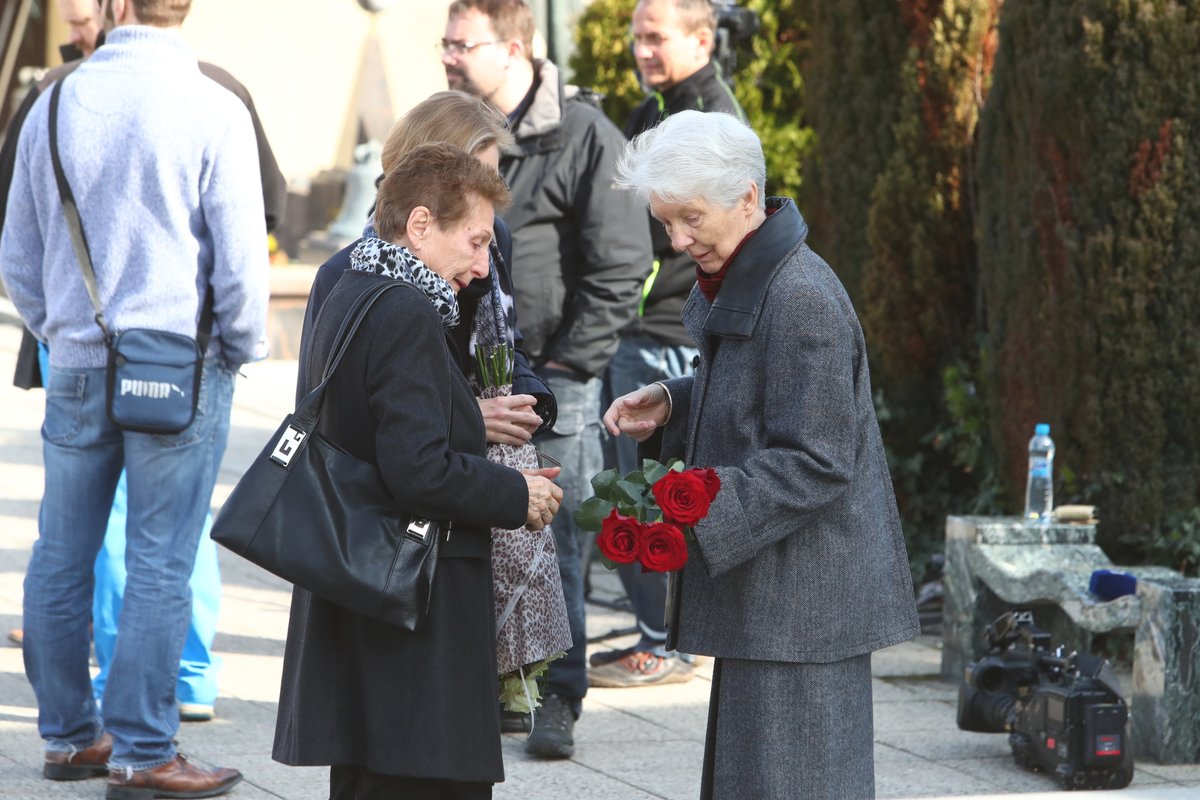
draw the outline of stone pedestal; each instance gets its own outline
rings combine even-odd
[[[1160,567],[1124,568],[1138,578],[1138,593],[1103,602],[1087,591],[1092,570],[1115,567],[1095,543],[1095,525],[1026,525],[1019,518],[947,517],[942,678],[957,683],[963,680],[964,667],[983,653],[985,628],[998,616],[1015,606],[1033,610],[1036,624],[1050,634],[1053,645],[1080,652],[1091,652],[1094,636],[1111,632],[1134,632],[1133,691],[1126,698],[1130,705],[1135,756],[1167,764],[1200,763],[1200,580],[1184,578],[1172,570]]]
[[[1082,599],[1070,597],[1081,573],[1089,576],[1092,569],[1113,566],[1095,543],[1095,525],[1029,525],[1017,517],[949,516],[946,525],[944,586],[942,678],[955,682],[962,681],[964,667],[985,651],[984,632],[989,624],[1015,604],[1033,609],[1038,626],[1050,632],[1055,642],[1086,651],[1090,645],[1090,627],[1097,631],[1112,630],[1112,614],[1117,614],[1126,627],[1132,628],[1138,619],[1128,600],[1101,612],[1095,623],[1084,627],[1072,623],[1069,613],[1061,604],[1083,608]]]
[[[1159,578],[1139,581],[1138,596],[1142,604],[1142,616],[1136,633],[1132,701],[1133,742],[1137,758],[1149,758],[1164,764],[1200,763],[1200,581],[1180,577],[1172,579]]]

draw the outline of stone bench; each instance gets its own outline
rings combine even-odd
[[[1090,576],[1095,569],[1117,569],[1095,542],[1094,524],[1025,525],[1019,518],[947,517],[944,588],[942,676],[960,683],[965,666],[982,655],[986,625],[1014,606],[1033,609],[1037,625],[1050,633],[1053,645],[1090,653],[1098,637],[1114,633],[1133,633],[1133,691],[1126,696],[1130,703],[1136,756],[1166,763],[1200,763],[1200,580],[1184,578],[1175,571],[1159,567],[1125,568],[1138,579],[1137,593],[1105,602],[1088,592]]]

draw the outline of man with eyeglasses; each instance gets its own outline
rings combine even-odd
[[[728,113],[745,118],[713,55],[717,16],[710,0],[640,0],[632,15],[631,44],[642,82],[651,92],[632,114],[624,132],[631,139],[654,127],[670,115],[685,110]],[[622,331],[620,346],[606,373],[606,395],[613,399],[655,382],[690,374],[697,352],[681,321],[681,312],[695,282],[695,267],[687,253],[675,253],[662,224],[650,217],[655,264],[644,285],[634,321]],[[693,676],[693,656],[666,651],[665,609],[668,579],[664,573],[644,572],[634,565],[618,565],[618,572],[635,612],[640,639],[632,648],[593,653],[589,675],[590,686],[612,688],[648,686],[685,682]],[[638,467],[636,442],[622,435],[611,442],[608,465],[623,474]]]
[[[458,0],[450,5],[441,53],[449,85],[486,98],[507,114],[516,144],[502,153],[500,169],[512,192],[513,204],[502,217],[513,232],[513,280],[527,350],[539,375],[548,383],[558,402],[558,419],[552,430],[534,440],[540,449],[562,463],[563,511],[554,522],[555,541],[574,646],[550,668],[545,697],[526,750],[540,758],[569,758],[574,752],[573,727],[588,687],[583,575],[586,536],[571,519],[574,508],[591,494],[590,477],[602,469],[601,378],[618,346],[619,331],[633,318],[639,289],[651,262],[649,228],[645,211],[634,197],[613,187],[614,166],[626,143],[620,131],[601,113],[591,93],[563,84],[554,63],[532,58],[534,20],[524,0]]]

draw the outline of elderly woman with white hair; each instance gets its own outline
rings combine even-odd
[[[669,647],[715,657],[701,796],[705,798],[869,798],[874,796],[871,652],[913,637],[919,632],[908,561],[873,404],[863,334],[849,298],[831,268],[805,244],[807,228],[792,199],[764,196],[765,165],[760,142],[752,130],[728,114],[684,111],[632,141],[619,169],[619,180],[646,200],[679,251],[686,251],[696,263],[697,282],[682,312],[683,322],[700,353],[694,375],[653,384],[616,399],[603,417],[608,431],[641,441],[643,453],[715,469],[722,484],[706,518],[697,524],[686,567],[672,575],[667,615]]]

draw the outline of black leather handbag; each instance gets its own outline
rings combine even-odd
[[[412,631],[419,629],[428,607],[436,569],[441,525],[403,512],[381,478],[375,465],[358,459],[334,446],[316,431],[326,389],[366,313],[386,290],[402,284],[397,281],[373,285],[355,300],[336,337],[321,381],[284,421],[238,483],[213,524],[211,537],[230,550],[289,582],[362,615]]]

